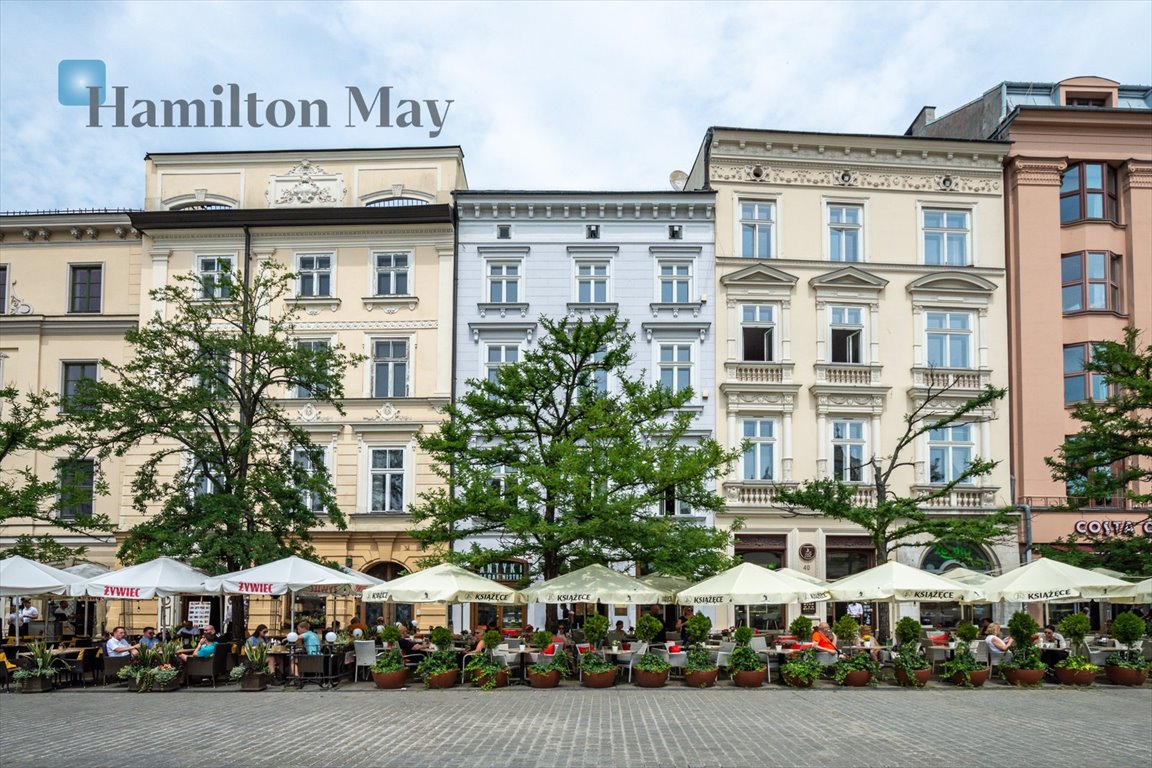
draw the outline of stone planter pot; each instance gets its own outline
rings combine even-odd
[[[506,670],[501,670],[495,674],[494,681],[490,687],[493,688],[500,688],[508,686],[508,674]],[[477,673],[474,677],[473,682],[475,686],[484,688],[489,680],[489,675],[482,673]]]
[[[138,679],[134,677],[129,677],[131,678],[126,678],[127,688],[128,692],[139,692],[139,683]]]
[[[814,680],[801,680],[786,673],[782,675],[784,681],[788,686],[796,688],[812,688]]]
[[[381,689],[398,689],[405,686],[409,672],[407,668],[392,672],[371,672],[376,688]]]
[[[732,674],[732,682],[736,687],[757,688],[763,686],[767,671],[766,667],[759,670],[749,671],[737,671]]]
[[[713,669],[707,671],[685,672],[684,681],[686,686],[696,688],[707,688],[715,685],[719,670]]]
[[[606,688],[614,686],[618,672],[617,668],[603,672],[595,673],[587,672],[583,672],[581,678],[582,686],[590,688]]]
[[[1110,683],[1114,685],[1134,686],[1138,686],[1144,683],[1148,676],[1147,670],[1139,670],[1125,667],[1111,666],[1105,666],[1106,675]]]
[[[24,693],[39,693],[52,691],[54,687],[52,678],[48,677],[37,676],[24,679],[19,686],[20,691]]]
[[[969,673],[970,683],[972,687],[982,687],[989,677],[991,670],[987,668],[979,670],[976,670]],[[965,681],[963,673],[956,673],[947,678],[953,684],[959,686],[964,686]]]
[[[562,678],[559,671],[553,670],[543,674],[536,674],[529,671],[528,675],[532,688],[547,689],[558,687]]]
[[[1056,667],[1054,671],[1059,682],[1064,685],[1087,686],[1092,685],[1096,674],[1091,671],[1087,670],[1073,670]]]
[[[239,679],[239,687],[241,691],[250,692],[257,692],[265,690],[268,686],[268,681],[269,675],[266,673],[248,673]]]
[[[636,686],[648,688],[657,688],[665,685],[669,675],[669,669],[662,672],[653,672],[636,669],[633,669],[633,681]]]
[[[149,692],[155,692],[159,693],[172,692],[178,690],[180,687],[179,679],[177,678],[166,683],[161,684],[154,681],[152,685],[149,689]],[[240,682],[243,686],[243,681]]]
[[[866,687],[871,682],[872,674],[869,670],[857,670],[848,672],[842,684],[845,687]]]
[[[908,671],[901,669],[895,669],[896,680],[900,685],[908,687],[922,687],[929,681],[932,671],[930,667],[925,669],[915,670],[910,674]]]
[[[1023,669],[1004,669],[1003,672],[1005,678],[1010,684],[1018,686],[1037,686],[1042,683],[1046,670],[1042,669],[1037,670]]]
[[[454,669],[443,673],[428,676],[425,681],[429,688],[442,689],[452,688],[457,684],[459,675],[459,669]]]

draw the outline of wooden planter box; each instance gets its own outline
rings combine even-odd
[[[991,670],[986,668],[979,670],[971,671],[969,674],[970,683],[972,687],[982,687],[989,677]],[[955,673],[947,679],[955,685],[962,686],[966,683],[963,673]]]
[[[405,686],[409,672],[407,668],[392,672],[371,672],[376,688],[381,689],[398,689]]]
[[[925,669],[915,670],[910,674],[904,669],[895,669],[895,676],[898,683],[903,686],[910,687],[923,687],[931,677],[932,671],[930,667]]]
[[[581,676],[582,686],[590,688],[604,688],[613,687],[619,670],[615,668],[604,672],[595,673],[587,672],[583,672]]]
[[[872,674],[869,670],[856,670],[847,673],[842,685],[846,687],[865,687],[871,682]]]
[[[19,689],[24,693],[38,693],[53,691],[54,685],[51,677],[36,676],[27,678],[20,682]]]
[[[662,687],[666,684],[670,670],[665,670],[662,672],[653,672],[636,669],[633,669],[633,681],[636,686],[648,688],[657,688]]]
[[[703,688],[712,687],[715,685],[719,670],[713,668],[712,670],[699,672],[685,672],[684,681],[686,686],[696,688]]]
[[[1042,683],[1046,670],[1042,669],[1037,670],[1015,669],[1003,669],[1003,674],[1010,684],[1018,686],[1037,686]]]
[[[459,669],[454,669],[447,672],[429,676],[424,680],[429,688],[442,689],[452,688],[457,684],[459,675]]]
[[[1110,683],[1114,685],[1134,686],[1138,686],[1143,684],[1147,678],[1148,674],[1147,670],[1139,670],[1125,667],[1111,666],[1105,666],[1106,675]]]
[[[538,674],[529,672],[528,675],[532,688],[547,689],[558,687],[562,678],[559,671],[553,670],[543,674]]]
[[[738,687],[754,688],[758,688],[763,685],[767,672],[766,667],[759,670],[749,671],[738,671],[732,674],[732,680],[734,685]]]
[[[241,691],[250,692],[257,692],[265,690],[268,686],[268,674],[264,673],[249,673],[240,678],[239,685]]]

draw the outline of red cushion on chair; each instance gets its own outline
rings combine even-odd
[[[555,653],[555,643],[547,645],[543,652],[546,655],[551,655]]]
[[[668,653],[679,653],[681,649],[679,645],[672,645],[667,647]]]
[[[933,644],[933,645],[940,646],[946,645],[948,641],[948,635],[942,635],[929,638]]]
[[[622,645],[623,650],[628,651],[626,650],[630,650],[630,643],[625,641]]]

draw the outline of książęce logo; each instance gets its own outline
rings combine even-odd
[[[329,128],[329,102],[322,98],[262,98],[255,92],[244,93],[237,83],[215,84],[210,88],[211,98],[129,99],[127,85],[107,86],[107,67],[103,60],[60,60],[58,67],[58,100],[64,106],[88,106],[88,128],[205,128],[274,127]],[[345,85],[346,128],[365,126],[381,128],[428,128],[429,138],[439,137],[454,100],[394,98],[393,85],[380,86],[373,91]]]

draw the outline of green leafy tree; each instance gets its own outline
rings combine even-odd
[[[295,277],[276,264],[263,263],[250,274],[226,274],[205,285],[195,275],[182,275],[150,295],[164,302],[168,311],[125,335],[131,349],[126,363],[100,362],[106,376],[79,389],[68,410],[74,439],[100,458],[135,453],[143,458],[132,480],[133,506],[146,519],[128,531],[117,557],[130,564],[167,554],[214,573],[238,569],[292,554],[316,558],[309,541],[311,529],[327,522],[342,528],[345,524],[323,464],[323,451],[290,416],[281,398],[289,391],[307,390],[315,402],[342,413],[343,376],[358,357],[346,353],[340,345],[319,349],[300,346],[295,337],[296,308],[284,303]]]
[[[69,450],[68,437],[60,430],[59,399],[48,392],[22,394],[14,387],[2,387],[0,391],[0,506],[0,529],[17,522],[46,525],[61,533],[97,538],[111,531],[112,525],[106,516],[91,514],[92,494],[106,492],[104,480],[98,475],[89,483],[77,473],[57,470],[52,478],[46,479],[36,474],[27,463],[35,452],[51,454]],[[69,558],[81,557],[88,548],[62,545],[52,534],[38,535],[20,534],[10,549],[4,551],[0,556],[19,555],[43,562],[61,562]]]
[[[702,577],[728,566],[729,533],[659,513],[666,503],[682,503],[699,512],[721,509],[723,501],[708,485],[726,471],[738,453],[724,450],[714,439],[692,435],[691,391],[673,392],[629,376],[632,338],[613,315],[581,321],[541,319],[543,334],[521,362],[501,367],[493,380],[471,380],[438,429],[418,437],[420,445],[435,460],[435,471],[452,486],[424,493],[412,510],[414,524],[411,534],[427,546],[441,550],[430,561],[447,559],[474,567],[512,557],[529,563],[529,575],[550,578],[591,563],[639,562],[660,573]],[[453,548],[447,545],[490,534],[493,547]],[[597,384],[612,379],[614,392],[606,393]]]
[[[888,456],[871,456],[868,465],[873,493],[869,501],[861,501],[860,484],[827,478],[806,481],[797,489],[782,489],[777,492],[777,503],[793,515],[820,515],[854,523],[864,530],[872,543],[877,564],[886,562],[893,551],[902,547],[923,546],[926,541],[949,541],[976,544],[1010,535],[1015,518],[1009,510],[999,510],[985,514],[948,517],[926,511],[932,501],[949,496],[953,490],[993,471],[1000,461],[975,457],[950,480],[915,489],[903,495],[897,492],[896,473],[914,466],[906,455],[918,439],[934,430],[964,423],[976,423],[990,420],[989,410],[1007,393],[1005,389],[988,386],[981,394],[955,405],[948,405],[943,398],[949,388],[930,390],[921,403],[904,418],[905,428]]]
[[[1140,331],[1128,326],[1121,341],[1104,341],[1093,345],[1093,355],[1083,366],[1089,376],[1101,378],[1109,393],[1104,399],[1080,401],[1073,409],[1072,414],[1081,424],[1080,430],[1057,449],[1056,455],[1045,459],[1055,479],[1065,482],[1068,488],[1067,509],[1078,509],[1085,506],[1122,504],[1133,509],[1152,510],[1152,345],[1140,346]],[[1147,574],[1152,557],[1152,539],[1125,534],[1118,536],[1073,535],[1038,548],[1043,554],[1077,565],[1101,566],[1133,574]]]

